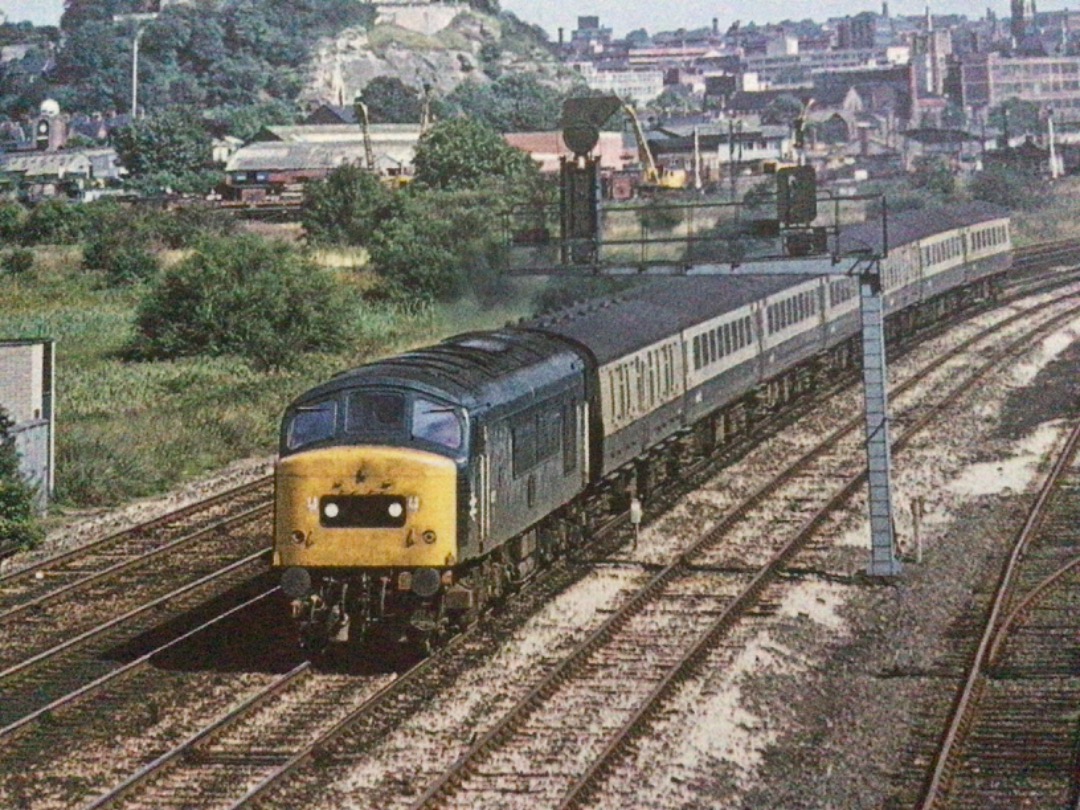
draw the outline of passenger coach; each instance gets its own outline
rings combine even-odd
[[[856,361],[858,354],[859,292],[856,278],[701,276],[653,281],[625,294],[492,332],[470,334],[344,373],[302,395],[289,406],[282,423],[277,480],[273,566],[283,570],[282,584],[307,645],[316,648],[381,630],[421,644],[472,620],[485,605],[529,577],[542,563],[581,542],[585,533],[631,497],[646,498],[661,479],[678,474],[687,458],[704,454],[788,400]],[[881,267],[889,331],[905,332],[965,305],[991,297],[1012,262],[1008,214],[994,206],[975,204],[930,213],[914,212],[890,217],[889,252]],[[841,250],[881,251],[881,227],[867,225],[844,230]]]

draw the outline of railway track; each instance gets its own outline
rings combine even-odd
[[[7,807],[78,807],[107,786],[122,780],[146,762],[158,758],[174,740],[202,726],[278,677],[271,671],[238,671],[226,674],[211,668],[191,666],[194,650],[221,642],[213,634],[228,635],[230,624],[241,625],[262,605],[278,593],[275,586],[124,664],[0,730],[0,805]],[[164,728],[162,717],[174,712],[181,717]],[[119,717],[126,740],[122,746],[117,745]],[[34,764],[34,779],[25,778],[28,762]],[[181,669],[174,666],[176,659],[187,661],[188,667]],[[62,767],[50,766],[59,756]]]
[[[842,439],[853,436],[859,425],[849,423],[796,463],[739,510],[710,531],[676,559],[495,724],[433,784],[411,808],[503,807],[509,794],[527,795],[546,806],[565,808],[587,807],[605,785],[605,780],[634,740],[647,733],[649,722],[737,625],[781,600],[785,583],[779,578],[799,555],[809,549],[819,527],[865,484],[865,474]],[[923,403],[893,447],[899,451],[951,404],[1029,342],[1023,337],[998,352],[960,385],[929,407]],[[786,538],[757,570],[736,571],[750,555],[722,546],[723,539],[741,534],[764,541]],[[846,483],[817,499],[800,478],[817,484],[846,479]],[[1076,316],[1076,308],[1051,321],[1051,328]],[[577,752],[573,760],[559,753]],[[755,513],[768,502],[772,508]],[[581,768],[578,757],[591,764]]]
[[[95,581],[118,573],[197,538],[198,532],[220,526],[227,517],[267,504],[272,496],[273,478],[267,476],[122,531],[117,532],[85,545],[0,576],[0,623],[7,616],[43,603],[47,599],[88,585]]]
[[[9,605],[13,616],[18,613],[29,615],[36,612],[42,607],[47,607],[53,598],[44,590],[35,594],[32,589],[37,584],[45,583],[53,586],[53,592],[58,599],[62,599],[65,595],[74,595],[87,585],[106,582],[122,572],[137,570],[140,563],[131,561],[136,557],[118,559],[115,555],[109,563],[110,554],[122,555],[123,551],[109,552],[103,543],[95,553],[96,559],[107,561],[99,567],[95,562],[87,563],[85,567],[77,562],[80,553],[74,552],[57,559],[56,563],[49,561],[39,567],[11,575],[0,580],[0,594],[5,593],[4,582],[21,582],[25,596],[13,596]],[[278,789],[280,775],[272,774],[260,781],[255,774],[262,773],[269,768],[276,773],[291,762],[293,769],[301,767],[307,761],[333,747],[333,735],[324,734],[314,737],[316,741],[299,749],[293,744],[291,749],[287,746],[272,751],[268,749],[260,753],[257,749],[252,758],[253,774],[249,780],[258,782],[239,803],[241,804],[255,802]],[[134,797],[141,795],[144,790],[157,790],[152,786],[160,779],[164,778],[161,774],[183,771],[174,767],[174,762],[188,760],[197,761],[201,754],[186,753],[164,763],[160,770],[150,772],[139,779],[137,784],[129,787],[123,797],[119,796],[111,799],[103,798],[102,802],[106,804],[119,801],[135,801]],[[162,539],[156,540],[148,558],[167,556],[169,544],[184,541],[180,534],[184,529],[178,529],[172,532],[166,527],[170,524],[165,523],[158,529],[151,529],[148,535],[159,530],[166,532]],[[155,600],[148,612],[159,608],[163,605],[171,604],[182,612],[199,603],[198,597],[194,597],[184,608],[176,601],[179,595],[170,593],[160,600]],[[269,482],[265,479],[251,486],[247,493],[256,505],[262,498],[269,499]],[[212,750],[206,748],[216,736],[207,734],[192,743],[192,750]],[[56,691],[62,692],[64,688],[70,688],[71,683],[78,684],[81,680],[84,687],[86,678],[94,673],[84,673],[81,678],[76,678],[66,686],[60,686],[48,695],[43,695],[42,699],[56,696]],[[342,718],[340,731],[347,736],[350,725],[355,725],[357,718]],[[244,725],[243,715],[239,715],[231,721],[224,724],[222,728],[231,728],[235,725],[240,726]],[[115,639],[97,636],[101,641],[96,648],[101,649],[115,643]],[[1054,274],[1046,280],[1055,283],[1063,283],[1063,277],[1059,274]],[[242,751],[247,743],[234,740],[233,744],[236,751]],[[0,673],[0,706],[5,696],[3,689],[3,673]],[[358,714],[362,720],[371,716],[371,709],[365,709]],[[238,780],[225,779],[226,787],[235,789]],[[206,518],[203,529],[221,517]],[[35,711],[40,711],[49,704],[39,701]],[[235,752],[233,762],[237,762],[246,755]],[[49,564],[56,565],[57,576],[51,575]],[[262,485],[266,488],[264,494],[257,493],[257,485]],[[40,717],[49,717],[50,710],[41,711]],[[234,507],[224,507],[222,512],[227,513]],[[169,790],[179,790],[182,794],[182,788],[173,787]],[[20,710],[26,718],[25,707]],[[248,573],[248,582],[253,575]],[[1015,320],[1024,316],[1019,314]],[[219,507],[225,500],[220,500]],[[125,632],[132,632],[130,627]],[[0,725],[5,721],[0,718]],[[79,643],[90,639],[82,639]],[[88,655],[87,660],[94,656]],[[82,579],[85,583],[79,584]],[[420,676],[424,675],[421,669]]]
[[[988,604],[970,665],[946,722],[946,728],[916,806],[924,809],[961,808],[1074,807],[1078,800],[1077,763],[1080,728],[1076,720],[1080,702],[1080,673],[1076,666],[1076,641],[1080,634],[1080,476],[1076,455],[1080,446],[1080,425],[1075,423],[1007,555]]]
[[[0,647],[0,727],[9,725],[46,704],[120,666],[124,657],[138,651],[140,644],[151,644],[156,634],[180,634],[203,619],[206,612],[219,612],[248,597],[267,571],[265,539],[268,531],[267,507],[257,507],[212,528],[205,528],[196,533],[205,544],[202,554],[153,554],[148,562],[36,604],[30,609],[9,611],[0,622],[4,643]]]
[[[650,684],[657,692],[655,697],[635,695],[627,711],[637,717],[604,753],[564,804],[571,807],[591,790],[669,690],[678,685],[681,671],[691,669],[717,632],[724,633],[736,615],[768,590],[777,588],[776,575],[800,548],[796,542],[774,551],[773,558],[758,570],[747,570],[742,547],[738,567],[728,558],[710,557],[705,548],[732,534],[750,511],[776,499],[781,482],[762,487],[750,502],[721,525],[697,548],[683,553],[631,601],[637,608],[622,608],[603,627],[625,633],[621,638],[585,642],[532,689],[528,698],[484,734],[475,749],[443,774],[423,772],[432,783],[416,806],[428,806],[486,756],[492,740],[535,740],[558,723],[546,712],[539,728],[515,727],[515,723],[534,714],[533,701],[569,687],[551,684],[576,682],[576,698],[603,695],[605,716],[611,716],[614,698],[630,683]],[[206,806],[239,807],[266,804],[283,806],[320,805],[321,769],[306,767],[313,762],[355,762],[359,752],[374,744],[380,734],[388,734],[420,706],[417,695],[431,695],[431,687],[422,685],[471,643],[468,634],[371,696],[371,683],[359,681],[335,694],[335,705],[355,703],[357,707],[332,721],[325,706],[280,721],[291,733],[292,748],[280,745],[280,734],[242,736],[244,729],[267,727],[246,712],[191,738],[199,753],[179,751],[92,806],[131,808],[168,805],[164,797],[202,795]],[[799,536],[804,542],[811,528],[860,486],[858,455],[845,446],[827,454],[827,445],[845,434],[858,446],[861,419],[852,419],[812,453],[805,454],[787,474],[787,485],[793,486],[808,522]],[[820,481],[824,473],[807,468],[825,454],[840,462],[848,484],[825,506],[806,504],[806,480]],[[1019,351],[1038,336],[1080,312],[1080,306],[1058,304],[1062,311],[1025,335],[1010,341],[1003,354]],[[947,358],[938,358],[921,376],[902,386],[916,400],[920,379],[935,388],[954,375]],[[291,706],[304,705],[302,681],[298,687],[284,687],[275,697]],[[581,711],[557,711],[578,734],[583,723]],[[935,408],[921,408],[920,426],[929,423],[947,403],[948,397]],[[487,806],[493,796],[473,790],[463,802]],[[949,396],[954,399],[978,383],[979,374],[973,374]],[[659,615],[676,624],[649,630],[651,620]],[[994,330],[983,330],[963,344],[969,349]],[[1014,312],[1009,324],[1031,319],[1031,312]],[[558,750],[569,742],[548,737],[548,750]],[[983,363],[979,373],[986,373],[1001,360],[999,356]],[[615,663],[594,658],[597,649],[609,651]],[[628,670],[637,665],[653,669],[652,676]],[[514,749],[506,755],[520,764],[522,752]],[[632,635],[633,627],[646,627],[646,637]],[[644,661],[638,651],[645,648],[656,652]],[[232,779],[222,777],[231,763],[235,767]],[[222,742],[220,728],[230,728],[228,741]],[[509,768],[520,785],[520,767]],[[702,623],[721,627],[704,633]],[[573,671],[586,672],[574,682]],[[597,672],[608,679],[597,684]],[[766,531],[781,531],[778,523]]]

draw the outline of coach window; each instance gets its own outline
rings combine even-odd
[[[461,417],[452,406],[418,398],[413,402],[411,438],[415,440],[430,442],[452,450],[461,448],[463,435]]]
[[[702,365],[701,344],[701,335],[694,336],[693,345],[693,358],[695,370],[700,370]],[[650,377],[652,374],[654,359],[652,353],[650,353]]]
[[[289,424],[286,442],[288,449],[294,450],[307,445],[326,440],[334,436],[335,432],[337,405],[336,401],[325,401],[320,403],[298,407],[295,411]]]

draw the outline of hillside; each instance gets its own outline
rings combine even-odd
[[[427,83],[438,97],[447,95],[462,82],[470,79],[482,82],[507,73],[532,73],[541,83],[561,88],[569,87],[575,79],[550,53],[539,29],[521,22],[511,14],[487,14],[463,4],[380,6],[376,23],[367,30],[352,27],[321,40],[310,63],[310,72],[300,97],[303,102],[351,100],[374,77],[387,76],[401,79],[406,85],[419,87]]]
[[[546,87],[562,90],[570,86],[574,76],[560,67],[548,48],[542,31],[500,11],[492,0],[440,3],[393,1],[378,5],[347,0],[205,0],[165,4],[155,20],[141,23],[139,59],[139,112],[150,114],[178,106],[194,107],[224,124],[225,129],[242,137],[266,123],[287,123],[318,103],[351,103],[373,77],[396,78],[417,92],[427,84],[436,103],[468,78],[483,84],[497,77],[525,72]],[[8,71],[19,86],[5,87],[8,75],[0,71],[0,112],[12,117],[34,110],[45,96],[55,97],[67,113],[129,112],[134,22],[114,22],[114,16],[140,10],[144,5],[136,0],[68,0],[63,21],[64,38],[47,73],[28,87],[24,72]]]

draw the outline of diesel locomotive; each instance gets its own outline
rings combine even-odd
[[[599,514],[648,494],[690,456],[709,453],[756,418],[834,370],[856,362],[859,321],[858,281],[853,278],[703,276],[654,280],[633,291],[502,329],[456,336],[442,343],[347,371],[306,392],[289,405],[282,421],[276,483],[273,561],[305,644],[315,650],[377,633],[423,645],[473,620],[484,607],[528,578],[546,561],[581,542]],[[890,248],[881,275],[890,331],[908,330],[972,300],[991,296],[1012,262],[1008,212],[982,203],[941,211],[906,213],[890,217]],[[849,247],[876,247],[882,236],[877,227],[859,226],[843,232]]]

